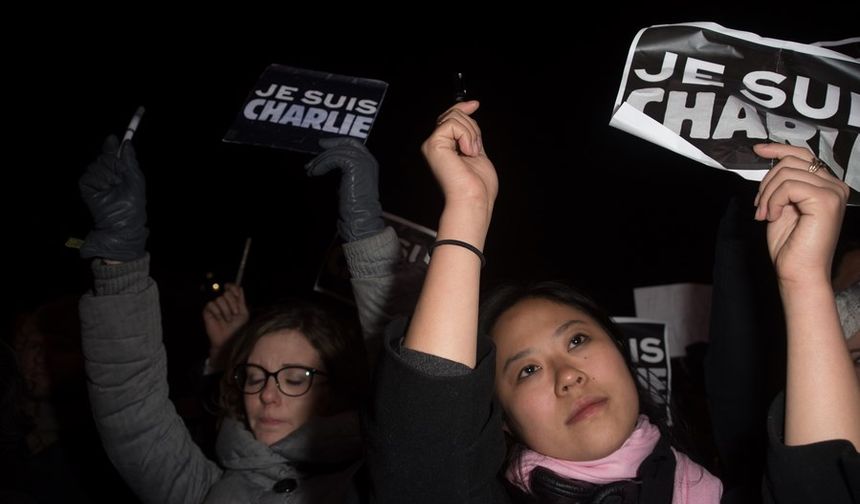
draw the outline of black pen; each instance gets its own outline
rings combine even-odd
[[[466,101],[467,97],[467,93],[462,72],[457,72],[455,79],[455,90],[454,101],[459,102]]]

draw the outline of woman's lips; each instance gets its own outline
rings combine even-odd
[[[265,418],[260,418],[258,419],[259,423],[268,426],[279,425],[277,424],[283,423],[279,420],[270,418],[267,418],[263,417]]]
[[[587,399],[579,401],[574,408],[566,423],[569,424],[573,424],[591,417],[603,410],[604,407],[608,400],[607,398],[587,398]]]

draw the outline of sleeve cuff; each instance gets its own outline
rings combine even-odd
[[[401,317],[388,325],[385,336],[386,344],[386,352],[390,353],[395,360],[399,361],[407,367],[428,376],[435,377],[458,377],[467,375],[475,371],[475,370],[461,363],[431,354],[402,347],[403,337],[408,327],[409,318]],[[479,338],[477,364],[492,355],[491,350],[492,345],[483,338]]]
[[[101,259],[94,259],[91,264],[92,271],[94,278],[94,292],[96,296],[136,293],[141,292],[148,286],[148,278],[150,257],[147,252],[142,258],[113,265],[104,264]]]
[[[393,228],[387,227],[380,232],[370,237],[343,244],[343,252],[349,266],[351,276],[356,279],[367,277],[375,277],[392,274],[394,270],[400,261],[400,244],[396,233]]]

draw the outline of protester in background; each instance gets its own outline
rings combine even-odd
[[[103,502],[132,499],[132,495],[110,463],[101,447],[88,402],[77,311],[77,298],[62,297],[43,304],[17,317],[12,340],[14,350],[11,361],[0,366],[3,370],[4,396],[0,429],[4,454],[0,495],[5,491],[15,492],[0,498],[2,502],[50,502],[66,498],[78,502]],[[3,343],[3,351],[9,348]]]
[[[836,301],[844,334],[848,342],[848,347],[851,353],[857,376],[860,381],[860,243],[855,240],[845,244],[835,263],[833,284],[836,291]]]
[[[337,229],[347,263],[367,352],[372,364],[381,346],[381,336],[384,326],[395,315],[408,313],[414,306],[426,266],[422,261],[412,264],[403,259],[400,242],[393,229],[384,225],[378,191],[379,166],[375,158],[361,142],[350,138],[327,138],[319,142],[324,151],[306,164],[307,176],[323,176],[333,171],[339,172],[338,211]],[[195,441],[210,458],[216,459],[215,446],[218,432],[219,398],[226,358],[236,336],[252,317],[246,301],[244,287],[228,282],[220,295],[204,305],[202,316],[209,344],[208,355],[202,367],[202,374],[198,371],[190,378],[196,392],[193,401],[183,401],[181,412]]]
[[[739,181],[737,192],[730,199],[718,229],[714,262],[710,338],[706,361],[706,389],[715,443],[719,455],[717,471],[725,486],[724,502],[732,504],[761,503],[761,482],[766,460],[768,406],[779,392],[785,388],[786,356],[784,317],[777,280],[767,252],[766,227],[748,217],[757,191],[745,181]],[[857,299],[860,291],[853,292],[855,308],[851,309],[852,290],[844,287],[856,280],[852,250],[857,249],[851,234],[851,216],[846,214],[842,236],[835,253],[832,286],[837,292],[836,299],[838,311],[847,337],[855,331],[860,310]]]
[[[359,498],[363,449],[356,409],[363,397],[362,384],[367,380],[362,341],[322,306],[302,301],[276,307],[253,319],[232,342],[221,392],[226,412],[216,445],[221,466],[203,456],[176,413],[168,396],[157,287],[148,274],[149,257],[144,248],[147,235],[144,180],[131,143],[119,144],[115,137],[109,137],[98,160],[90,165],[79,184],[95,223],[81,250],[82,258],[93,258],[94,289],[80,301],[82,333],[93,411],[106,451],[127,482],[144,502],[229,502],[274,498],[281,493],[290,502],[347,502]]]

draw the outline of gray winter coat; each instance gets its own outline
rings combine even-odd
[[[355,484],[361,464],[362,445],[357,413],[350,412],[326,418],[315,418],[271,447],[257,441],[242,423],[228,419],[223,423],[216,446],[220,465],[206,458],[196,445],[168,397],[166,357],[162,341],[161,318],[157,285],[148,275],[148,256],[135,261],[109,266],[93,261],[94,290],[82,297],[80,305],[83,345],[94,417],[108,455],[131,488],[146,503],[242,502],[341,503],[358,502],[359,494]],[[387,227],[381,234],[345,246],[365,338],[373,338],[396,309],[392,307],[393,285],[402,283],[403,274],[420,282],[420,276],[401,269],[399,244],[395,232]],[[410,291],[417,293],[420,286],[413,283]]]

